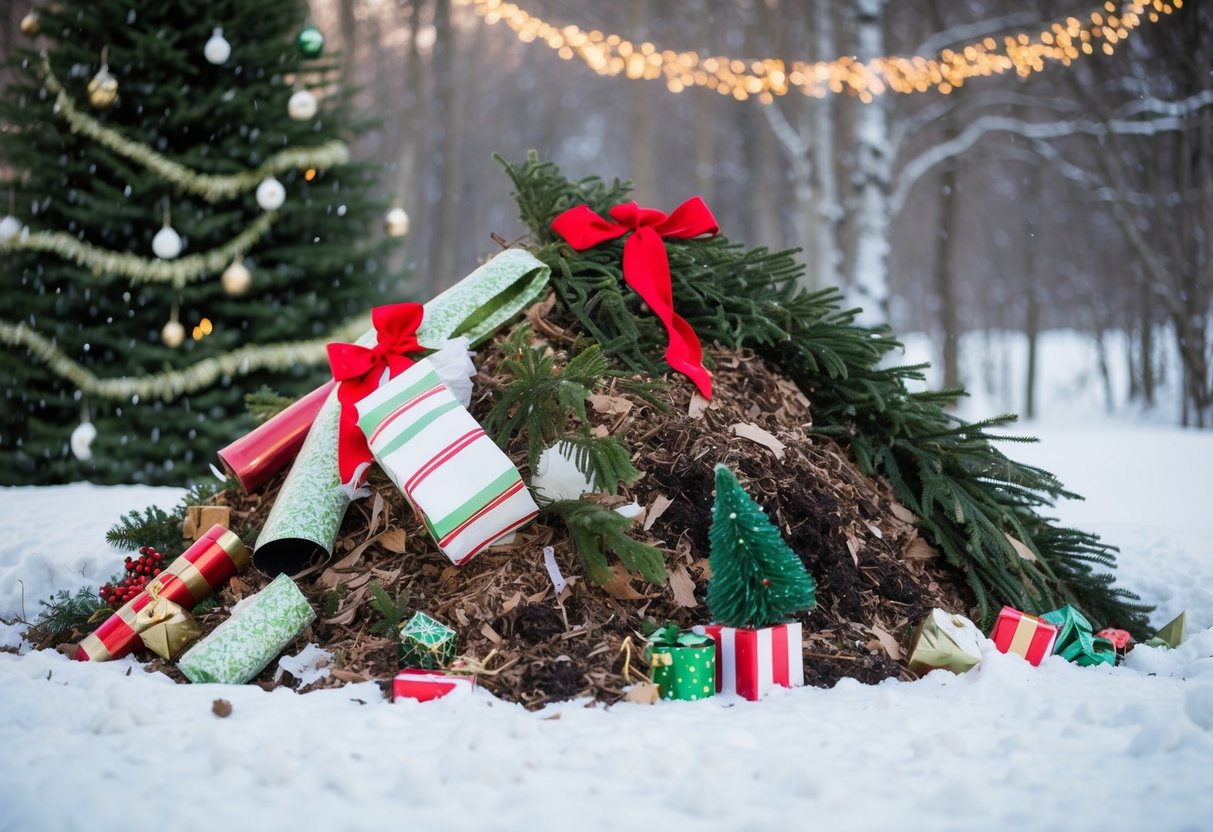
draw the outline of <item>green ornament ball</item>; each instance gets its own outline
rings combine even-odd
[[[300,53],[306,58],[312,59],[320,57],[323,51],[325,40],[321,31],[313,25],[309,25],[298,34],[297,43]]]

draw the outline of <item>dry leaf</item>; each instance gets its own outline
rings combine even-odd
[[[1003,533],[1017,554],[1023,559],[1032,562],[1037,562],[1038,558],[1026,545],[1011,535]]]
[[[333,617],[325,620],[325,624],[336,625],[347,625],[352,622],[368,592],[368,588],[364,585],[346,599],[341,610]],[[361,581],[363,584],[367,583],[369,579]]]
[[[387,532],[365,541],[344,557],[327,568],[317,581],[329,589],[334,589],[341,583],[346,582],[346,576],[340,573],[351,570],[358,563],[366,549]]]
[[[548,590],[541,590],[531,595],[526,598],[527,602],[532,604],[540,602],[546,597]]]
[[[612,415],[626,415],[633,407],[633,402],[625,397],[594,393],[588,396],[587,400],[597,413]]]
[[[520,604],[523,598],[521,591],[516,591],[513,596],[505,601],[501,609],[500,614],[503,615],[509,612]]]
[[[918,517],[912,512],[898,502],[893,501],[888,503],[890,512],[898,519],[905,523],[914,524],[918,523]]]
[[[770,449],[778,460],[784,457],[785,445],[773,435],[764,429],[751,423],[736,423],[731,428],[732,432],[737,436],[751,440]]]
[[[621,600],[635,600],[644,599],[643,595],[636,591],[631,584],[632,577],[624,567],[617,565],[611,569],[616,574],[601,587],[614,598]]]
[[[372,511],[367,534],[368,539],[374,535],[378,528],[379,522],[383,515],[383,510],[385,506],[385,502],[379,492],[375,492]]]
[[[902,660],[902,651],[896,639],[889,633],[878,626],[874,625],[866,628],[875,636],[880,645],[893,660],[898,661]]]
[[[494,644],[497,645],[501,645],[503,641],[502,637],[486,622],[480,628],[480,632]]]
[[[227,586],[230,592],[232,593],[236,600],[240,600],[249,594],[250,585],[238,576],[233,576],[229,581]]]
[[[879,527],[872,523],[865,520],[865,525],[869,530],[877,539],[883,539],[883,534]]]
[[[693,392],[688,409],[688,415],[692,418],[701,418],[703,414],[710,406],[710,400],[704,397],[698,392]]]
[[[916,559],[923,560],[939,557],[939,550],[932,546],[920,536],[916,535],[907,545],[903,551],[903,558],[914,560]]]
[[[673,500],[668,498],[664,495],[659,493],[656,497],[651,505],[647,508],[645,520],[642,529],[646,532],[650,530],[653,525],[666,510],[673,504]]]
[[[590,428],[590,434],[596,438],[604,438],[610,435],[609,429],[604,425],[596,425]]]
[[[397,528],[385,531],[380,537],[379,542],[384,549],[397,554],[402,554],[406,552],[407,534],[403,529]]]
[[[370,675],[364,672],[356,672],[335,668],[330,668],[330,675],[337,680],[347,683],[357,683],[367,681],[371,678]]]
[[[848,533],[846,544],[856,566],[859,567],[858,554],[863,545],[859,540],[852,535]]]
[[[645,681],[632,685],[624,695],[624,700],[632,703],[653,705],[659,701],[660,695],[658,686],[649,681]]]
[[[669,583],[675,602],[681,607],[697,607],[698,603],[695,597],[695,584],[684,565],[680,564],[669,573]]]

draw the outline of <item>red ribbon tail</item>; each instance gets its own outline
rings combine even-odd
[[[356,403],[370,391],[355,383],[345,382],[339,387],[338,396],[340,407],[338,446],[338,468],[341,487],[351,498],[358,496],[367,470],[374,460],[365,435],[359,427]]]
[[[665,359],[671,368],[687,376],[696,386],[701,394],[709,401],[712,397],[711,375],[702,364],[702,347],[695,332],[688,322],[676,313],[669,325],[670,341],[665,353]]]

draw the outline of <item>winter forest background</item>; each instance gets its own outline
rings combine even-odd
[[[357,103],[379,123],[354,139],[354,157],[387,165],[378,195],[407,209],[412,230],[396,256],[412,277],[399,294],[425,298],[468,272],[495,245],[490,233],[508,240],[521,233],[506,177],[490,156],[518,160],[532,147],[571,174],[633,178],[640,203],[669,209],[693,193],[703,194],[732,240],[775,247],[804,246],[813,286],[843,285],[866,307],[884,306],[895,331],[927,333],[942,384],[998,385],[996,366],[974,378],[976,363],[959,354],[964,333],[1011,332],[1028,350],[1030,379],[1037,334],[1052,329],[1076,330],[1091,339],[1110,408],[1153,408],[1163,420],[1213,427],[1213,280],[1210,261],[1213,224],[1213,3],[1192,0],[1136,31],[1114,50],[1030,75],[977,78],[945,94],[880,95],[868,104],[850,95],[807,96],[795,91],[766,103],[694,86],[675,94],[662,82],[600,76],[575,57],[568,61],[542,41],[525,42],[502,22],[491,25],[458,0],[311,0],[312,17],[344,60],[341,84],[358,88]],[[997,0],[846,0],[685,0],[677,3],[528,0],[522,8],[554,25],[617,33],[629,40],[709,55],[813,61],[841,56],[924,55],[987,36],[1041,31],[1068,16],[1091,16],[1092,0],[1044,3]],[[10,4],[0,18],[0,59],[18,42],[25,4]],[[1013,390],[1013,407],[1029,417],[1038,406],[1031,379]]]

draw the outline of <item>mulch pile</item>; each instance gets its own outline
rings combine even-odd
[[[509,544],[484,551],[462,567],[453,566],[435,547],[400,494],[382,474],[372,475],[373,496],[354,504],[347,514],[332,562],[307,571],[296,580],[320,616],[287,653],[314,641],[336,655],[332,675],[311,688],[375,679],[386,685],[399,668],[396,640],[371,632],[383,619],[371,604],[370,582],[375,581],[393,598],[406,596],[409,612],[423,611],[457,630],[460,655],[485,667],[478,682],[497,696],[532,707],[581,696],[612,703],[624,695],[624,639],[644,643],[638,634],[645,618],[687,627],[710,620],[704,601],[710,571],[708,537],[716,463],[726,463],[776,523],[817,582],[817,608],[800,616],[805,632],[805,682],[828,687],[847,676],[870,684],[889,677],[913,678],[897,660],[912,627],[934,607],[967,612],[975,604],[961,577],[916,533],[913,514],[895,501],[888,483],[862,475],[836,440],[807,435],[813,404],[788,380],[748,350],[712,349],[714,398],[705,410],[688,380],[674,373],[667,377],[666,412],[612,389],[591,399],[593,428],[620,438],[645,476],[609,504],[638,503],[643,509],[634,526],[635,535],[665,551],[670,582],[656,587],[621,570],[606,589],[585,581],[577,553],[563,527],[534,521]],[[233,507],[233,529],[260,529],[285,475],[254,494],[226,492],[217,499]],[[204,633],[218,625],[234,602],[269,582],[252,568],[220,591],[220,606],[200,615]],[[473,414],[482,419],[491,407],[499,354],[492,342],[479,351]],[[568,344],[571,335],[540,315],[529,315],[534,331],[558,349]],[[544,563],[543,548],[550,546],[567,585],[557,596]],[[507,450],[528,479],[525,448],[521,441]],[[154,667],[183,682],[173,665],[156,661]],[[273,663],[256,681],[273,688]],[[295,683],[288,673],[279,684]]]

